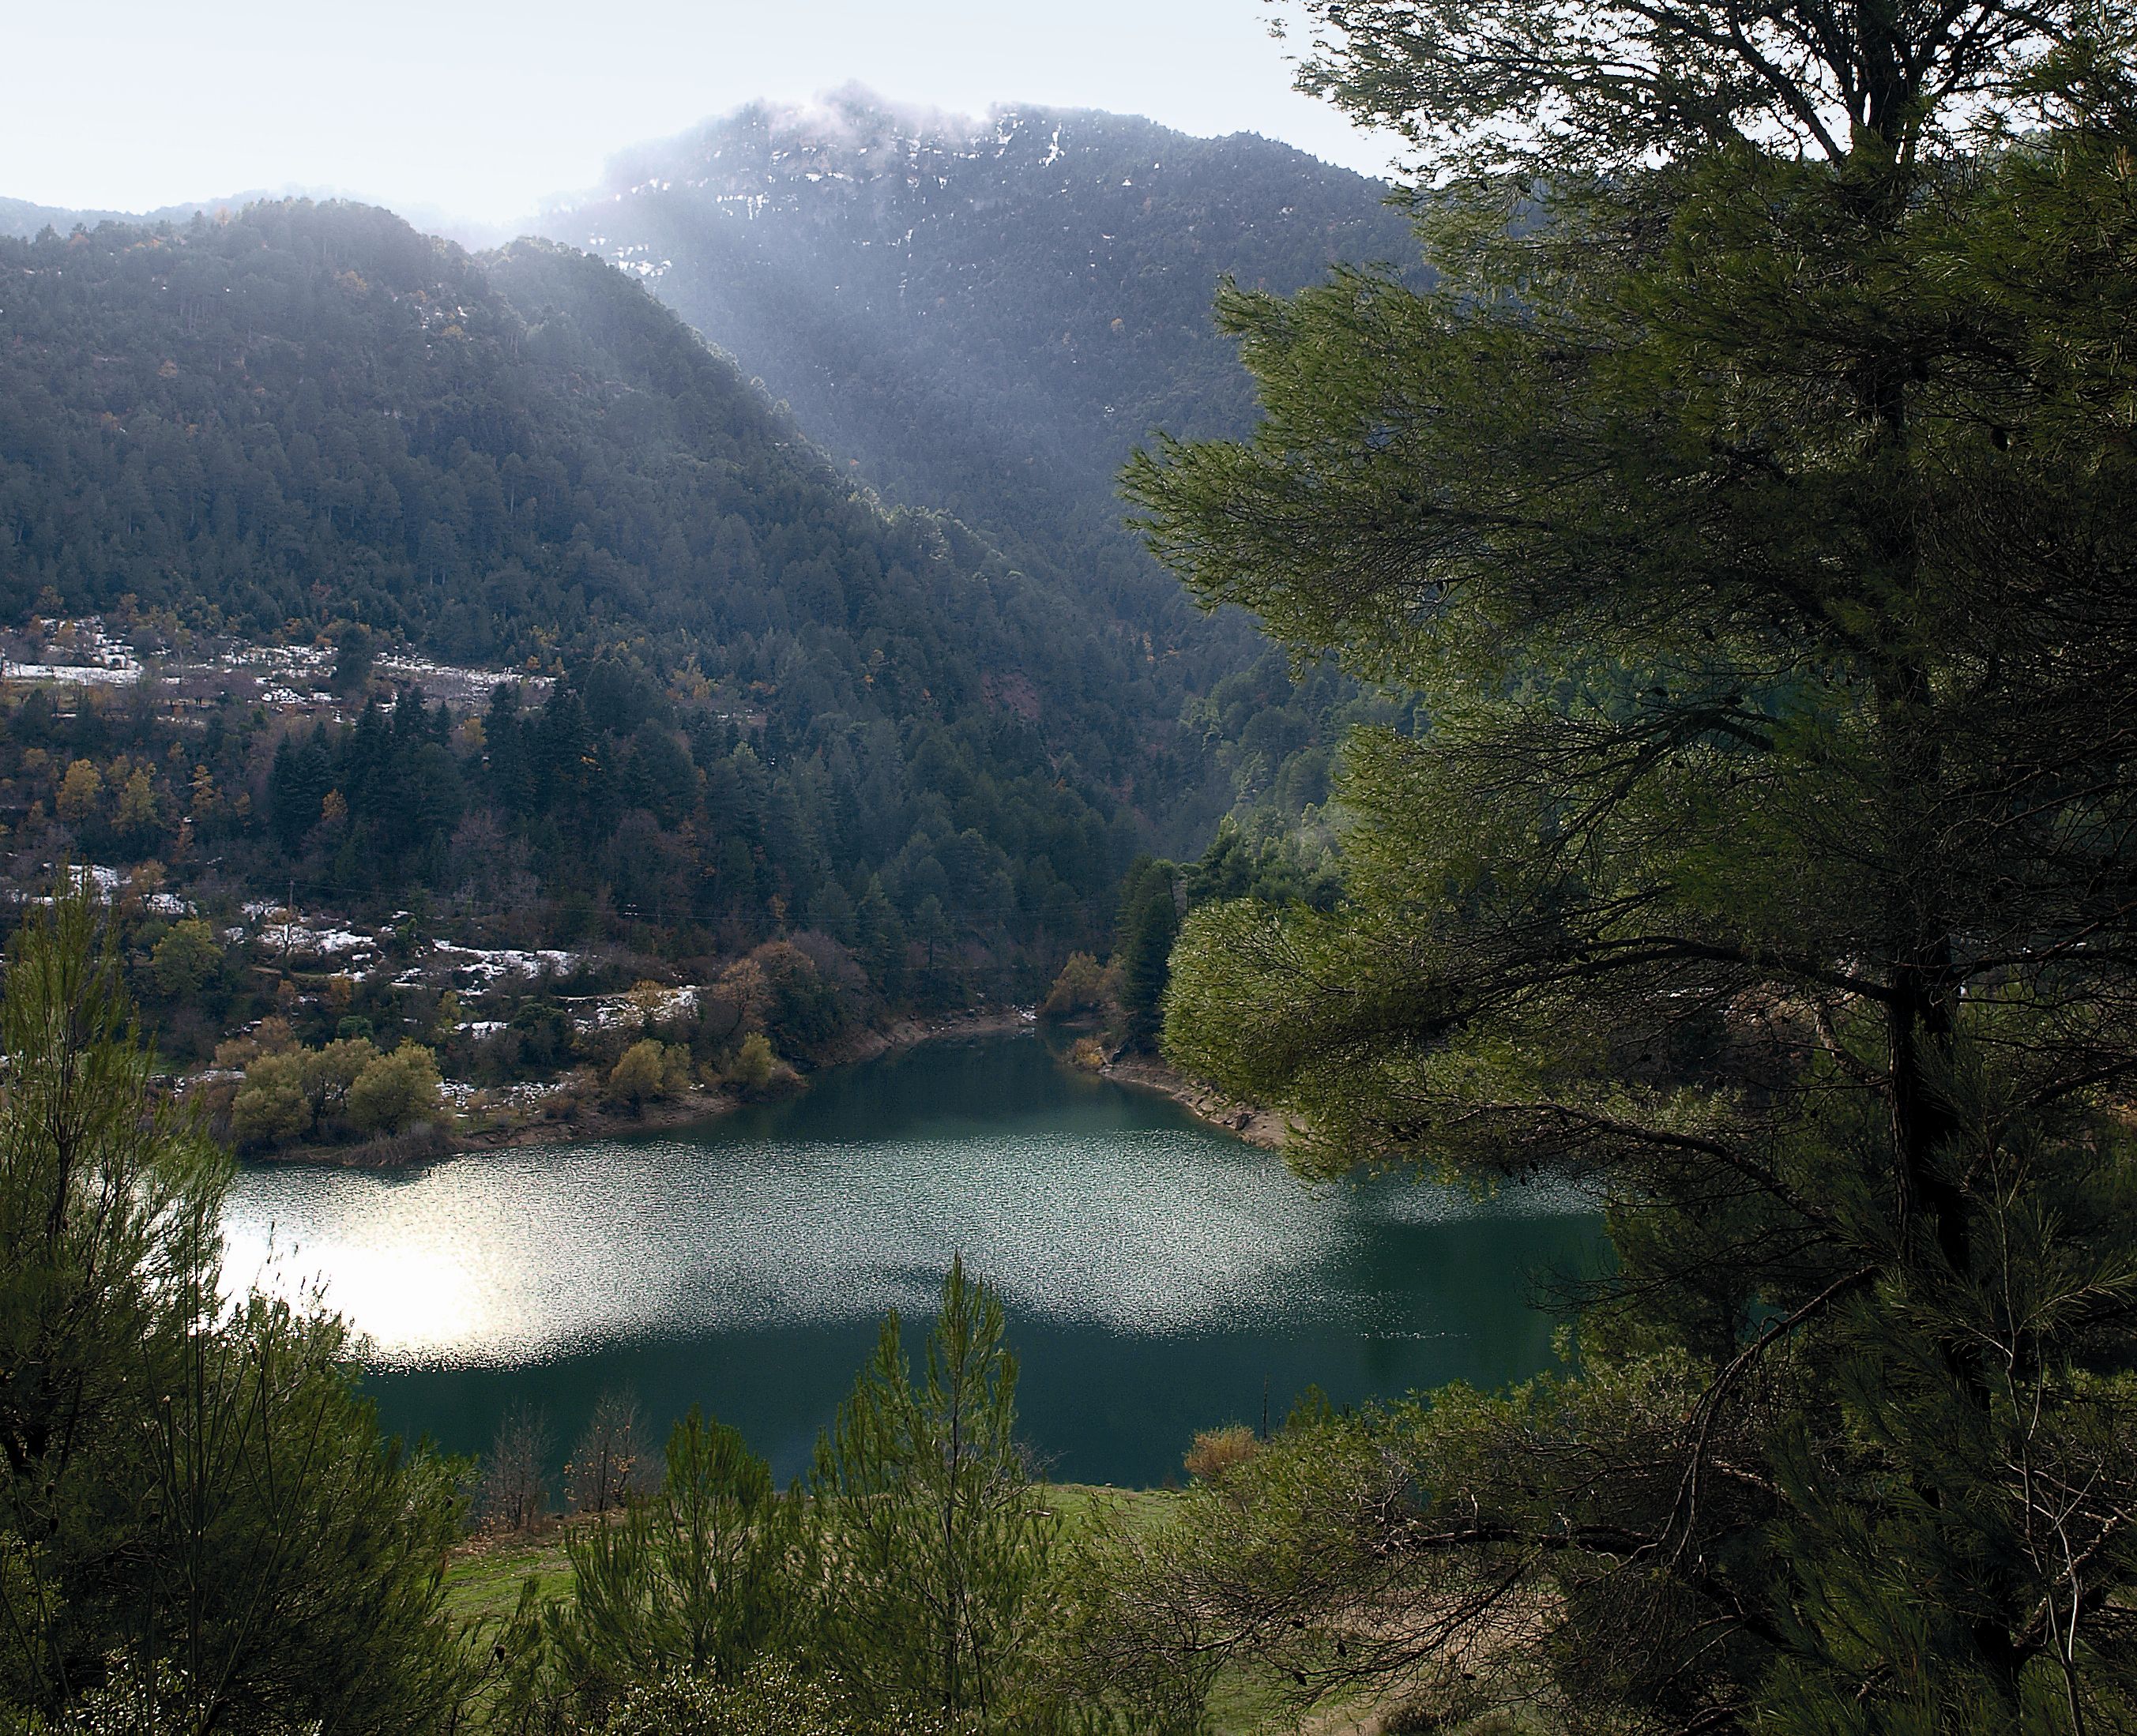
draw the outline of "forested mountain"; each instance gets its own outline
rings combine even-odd
[[[1201,616],[1123,526],[1118,467],[1149,430],[1235,435],[1253,419],[1251,382],[1209,315],[1219,278],[1288,291],[1341,262],[1415,256],[1409,226],[1375,183],[1256,137],[1206,141],[1099,113],[1002,112],[984,124],[904,119],[857,92],[820,111],[752,109],[630,158],[610,197],[549,225],[622,268],[543,240],[475,256],[363,206],[283,200],[177,224],[55,224],[45,239],[0,241],[0,618],[98,613],[289,644],[349,639],[562,678],[540,712],[491,712],[473,737],[404,703],[360,732],[224,717],[200,750],[77,722],[74,744],[114,788],[148,777],[161,825],[80,811],[75,848],[172,855],[184,835],[252,881],[387,911],[414,894],[518,945],[653,921],[666,951],[734,951],[804,922],[862,951],[879,991],[928,1001],[1035,985],[1068,948],[1104,946],[1119,875],[1139,848],[1197,854],[1227,808],[1262,803],[1288,815],[1325,798],[1334,746],[1363,703],[1344,677],[1292,678],[1244,615]],[[66,759],[0,769],[0,809],[55,824]],[[26,717],[17,742],[48,754],[57,725]],[[192,811],[191,784],[254,798]],[[29,827],[14,845],[41,858],[58,847]]]
[[[989,534],[1034,573],[1101,590],[1114,607],[1213,677],[1236,668],[1253,640],[1239,623],[1205,625],[1125,529],[1115,480],[1131,450],[1154,428],[1206,437],[1244,433],[1253,413],[1251,382],[1210,317],[1220,277],[1283,294],[1322,279],[1333,262],[1414,261],[1419,255],[1405,216],[1385,204],[1385,187],[1259,136],[1196,139],[1139,119],[1089,111],[1009,109],[983,122],[902,114],[864,91],[849,90],[816,109],[752,106],[678,139],[643,147],[617,159],[603,194],[547,216],[546,232],[616,261],[790,405],[809,432],[893,498],[942,507]]]
[[[92,225],[102,221],[133,221],[129,214],[111,211],[79,211],[66,207],[53,207],[12,197],[0,197],[0,233],[27,240],[49,226],[64,233],[80,223]]]
[[[0,197],[0,235],[30,240],[48,226],[64,236],[77,226],[92,228],[108,222],[153,226],[163,222],[185,223],[197,214],[211,216],[221,212],[235,212],[252,203],[295,196],[297,189],[286,188],[278,192],[255,190],[215,198],[183,202],[140,212],[49,206],[13,197]]]
[[[478,260],[374,208],[290,202],[175,229],[116,226],[0,249],[0,612],[103,612],[266,638],[370,632],[456,659],[541,668],[565,678],[539,719],[490,718],[491,752],[412,716],[378,733],[428,766],[419,803],[392,754],[344,767],[361,732],[264,771],[273,732],[227,718],[211,779],[258,787],[254,813],[215,809],[219,846],[275,877],[292,863],[348,897],[402,897],[410,881],[452,892],[470,816],[485,815],[553,899],[640,903],[738,946],[804,919],[851,940],[863,906],[919,943],[1030,965],[1098,933],[1146,815],[1183,798],[1204,763],[1179,724],[1180,683],[1142,640],[1076,591],[1029,579],[952,518],[879,511],[734,370],[628,278],[582,255],[536,241]],[[155,782],[196,753],[158,744],[144,774]],[[189,799],[175,774],[162,812],[173,827]]]

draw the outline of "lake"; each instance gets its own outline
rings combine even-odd
[[[825,1072],[798,1097],[654,1135],[465,1155],[405,1174],[273,1165],[241,1170],[225,1218],[230,1272],[285,1286],[313,1281],[371,1340],[368,1383],[389,1427],[464,1452],[485,1448],[507,1404],[523,1398],[545,1408],[559,1459],[606,1388],[629,1387],[658,1432],[694,1402],[738,1427],[783,1477],[801,1469],[893,1306],[906,1315],[915,1349],[954,1250],[1002,1291],[1022,1369],[1019,1411],[1032,1444],[1057,1478],[1143,1485],[1173,1476],[1195,1429],[1281,1417],[1310,1385],[1341,1405],[1458,1379],[1492,1386],[1551,1365],[1553,1318],[1535,1306],[1539,1280],[1601,1258],[1599,1219],[1568,1192],[1518,1189],[1487,1203],[1411,1178],[1310,1188],[1271,1155],[1197,1123],[1171,1101],[1077,1072],[1037,1034],[932,1042],[869,1064]]]

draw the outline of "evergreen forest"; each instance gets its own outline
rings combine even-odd
[[[1180,657],[1078,586],[1030,578],[953,518],[880,508],[838,474],[784,416],[628,279],[585,256],[532,241],[478,261],[375,209],[256,204],[234,220],[0,242],[10,340],[0,361],[0,580],[11,616],[105,614],[175,650],[205,635],[333,644],[344,721],[296,722],[244,705],[160,703],[151,683],[110,708],[23,700],[5,746],[26,875],[68,847],[95,858],[217,859],[225,880],[389,912],[418,896],[523,946],[628,932],[641,951],[679,956],[742,951],[793,926],[863,950],[882,996],[939,1004],[1041,990],[1068,949],[1104,944],[1117,876],[1148,842],[1190,836],[1224,805],[1222,734],[1184,719],[1192,678]],[[391,648],[539,676],[548,699],[517,706],[510,685],[450,717],[368,674],[369,656]],[[61,776],[81,760],[114,790],[147,780],[133,806],[61,800]]]

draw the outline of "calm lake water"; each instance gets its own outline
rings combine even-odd
[[[630,1387],[659,1434],[694,1402],[738,1427],[783,1477],[801,1468],[893,1306],[906,1315],[915,1349],[953,1251],[1002,1290],[1021,1367],[1022,1424],[1056,1477],[1146,1485],[1172,1476],[1195,1429],[1281,1416],[1309,1384],[1341,1404],[1459,1379],[1494,1385],[1550,1365],[1552,1319],[1533,1306],[1539,1278],[1592,1267],[1601,1252],[1599,1220],[1569,1194],[1518,1192],[1483,1206],[1431,1183],[1391,1180],[1309,1189],[1270,1155],[1201,1126],[1170,1101],[1075,1072],[1034,1035],[930,1043],[874,1063],[823,1074],[803,1096],[660,1135],[466,1156],[402,1175],[275,1166],[241,1171],[225,1221],[231,1273],[288,1285],[312,1279],[372,1340],[371,1385],[388,1427],[465,1452],[485,1448],[506,1405],[522,1398],[546,1408],[560,1457],[605,1388]]]

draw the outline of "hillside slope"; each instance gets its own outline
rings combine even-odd
[[[761,681],[790,636],[806,641],[819,703],[854,711],[971,705],[988,674],[1034,683],[1049,727],[1102,779],[1126,780],[1150,706],[1138,693],[1140,654],[1098,642],[1093,619],[1008,574],[981,541],[936,517],[888,518],[854,493],[789,422],[632,283],[581,255],[532,241],[479,260],[373,209],[299,203],[255,206],[232,223],[150,231],[114,226],[71,239],[0,246],[0,612],[20,619],[41,594],[71,612],[112,608],[123,596],[263,637],[352,620],[457,659],[513,662],[649,639],[663,660],[695,656],[713,680]]]
[[[1115,477],[1132,447],[1156,427],[1199,436],[1242,432],[1253,414],[1250,382],[1210,319],[1220,277],[1284,293],[1322,276],[1332,262],[1414,261],[1415,243],[1382,185],[1258,136],[1195,139],[1139,119],[1086,111],[1005,109],[984,122],[905,116],[853,90],[815,109],[752,106],[678,139],[643,147],[619,158],[601,196],[548,215],[544,230],[642,277],[656,294],[791,406],[804,427],[893,498],[942,506],[1050,576],[1101,587],[1115,609],[1219,674],[1236,667],[1250,639],[1202,625],[1122,528]]]
[[[1144,829],[1202,774],[1177,721],[1179,684],[1140,639],[1081,594],[1025,576],[952,518],[880,511],[736,372],[631,280],[587,256],[537,241],[478,259],[367,207],[260,204],[231,221],[0,242],[0,608],[7,620],[96,611],[266,639],[309,640],[359,623],[385,639],[469,663],[542,667],[566,677],[541,727],[561,770],[537,778],[466,760],[421,827],[393,778],[364,773],[369,818],[326,740],[305,774],[259,782],[265,739],[211,769],[226,789],[251,776],[275,821],[221,819],[232,861],[274,884],[292,866],[352,897],[396,900],[427,875],[443,894],[452,828],[473,808],[524,839],[542,887],[599,906],[657,852],[673,886],[659,907],[742,942],[807,915],[842,931],[878,886],[936,959],[947,944],[1030,968],[1103,936],[1112,885]]]

